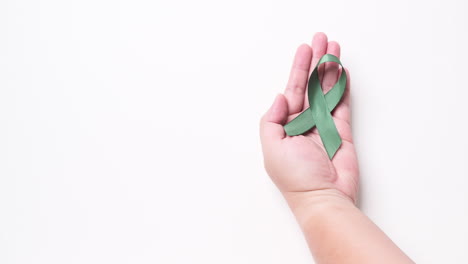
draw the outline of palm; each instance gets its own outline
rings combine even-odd
[[[289,81],[284,96],[279,96],[275,102],[279,108],[271,116],[270,133],[284,133],[278,141],[272,142],[262,132],[262,140],[264,151],[266,168],[272,178],[281,190],[285,192],[300,192],[331,188],[339,190],[355,201],[358,185],[358,165],[352,138],[350,123],[350,109],[349,86],[347,88],[343,99],[332,113],[334,120],[343,142],[333,159],[329,159],[318,134],[315,128],[303,135],[290,137],[285,135],[282,126],[308,107],[306,92],[306,87],[309,74],[318,61],[326,52],[339,57],[340,53],[339,45],[335,42],[328,42],[324,34],[319,33],[314,38],[311,50],[309,46],[304,45],[299,48],[297,52]],[[322,75],[322,86],[325,93],[331,88],[338,78],[340,69],[335,65],[325,65],[325,69],[321,69]],[[273,145],[275,150],[270,152],[271,146],[267,145]],[[275,123],[281,127],[274,127]]]
[[[336,188],[350,197],[355,201],[358,183],[358,168],[354,145],[351,141],[344,138],[341,146],[332,161],[330,160],[324,148],[319,135],[315,129],[302,136],[287,137],[283,139],[283,150],[286,154],[284,162],[294,164],[294,168],[301,168],[301,170],[293,174],[295,178],[288,177],[288,181],[295,182],[293,187],[287,191],[306,191],[327,188]],[[349,125],[334,117],[336,124],[341,136],[347,132],[344,131],[349,131]]]

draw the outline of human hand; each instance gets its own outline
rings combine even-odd
[[[261,120],[260,131],[265,168],[269,175],[288,201],[300,199],[303,197],[326,192],[339,195],[352,200],[355,204],[357,197],[359,172],[357,158],[352,137],[350,121],[350,111],[349,72],[347,71],[348,80],[346,89],[342,99],[332,113],[335,124],[342,140],[342,144],[331,161],[330,161],[316,128],[300,136],[286,136],[283,126],[309,107],[307,95],[307,83],[311,72],[321,57],[327,53],[340,57],[340,45],[336,42],[328,42],[327,37],[324,33],[317,33],[313,38],[312,47],[306,44],[301,45],[297,50],[286,89],[284,94],[279,94],[271,107]],[[326,63],[318,68],[321,77],[322,88],[326,94],[336,82],[342,69],[335,63]]]

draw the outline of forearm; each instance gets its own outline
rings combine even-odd
[[[296,193],[287,193],[285,196],[293,212],[303,231],[311,251],[317,264],[334,263],[414,263],[366,216],[356,207],[352,201],[334,190],[317,190],[319,191]]]

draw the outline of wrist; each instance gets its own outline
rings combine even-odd
[[[349,209],[351,208],[356,209],[354,201],[340,191],[335,189],[323,189],[304,192],[287,192],[283,194],[288,204],[301,227],[303,228],[312,221],[325,218],[333,211],[337,212]]]

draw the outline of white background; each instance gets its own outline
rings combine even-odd
[[[362,188],[360,206],[406,253],[419,263],[467,263],[468,228],[467,105],[468,18],[466,1],[204,1],[79,0],[73,1],[2,1],[0,5],[0,263],[311,263],[312,259],[300,231],[282,198],[264,171],[258,136],[258,120],[285,85],[295,49],[300,43],[309,43],[315,31],[323,31],[342,45],[342,62],[351,70],[354,134],[361,167]]]

